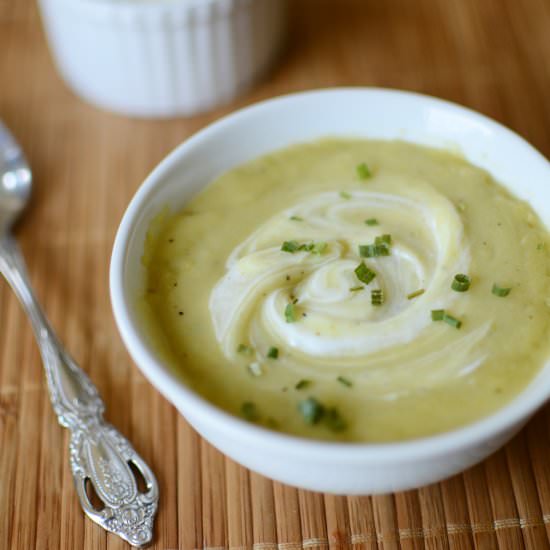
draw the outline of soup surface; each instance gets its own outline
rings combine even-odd
[[[430,435],[464,425],[496,410],[520,392],[550,355],[550,271],[548,234],[529,205],[513,197],[485,172],[455,155],[402,142],[328,139],[281,150],[229,171],[207,187],[176,214],[165,211],[151,224],[143,259],[148,276],[143,315],[155,346],[194,389],[211,401],[230,412],[273,429],[314,438],[370,442],[392,441]]]

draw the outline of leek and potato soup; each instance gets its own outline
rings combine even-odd
[[[395,441],[431,435],[465,425],[501,408],[525,387],[550,355],[550,272],[548,234],[530,205],[512,196],[487,173],[454,154],[397,141],[328,139],[280,150],[227,172],[199,193],[178,213],[163,212],[151,223],[143,258],[148,273],[144,305],[145,324],[158,350],[191,387],[216,405],[259,425],[292,434],[314,438],[364,442]]]

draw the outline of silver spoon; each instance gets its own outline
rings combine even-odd
[[[107,530],[116,534],[134,546],[143,547],[152,542],[153,524],[158,502],[158,486],[154,474],[125,437],[103,420],[104,405],[94,385],[63,348],[37,302],[28,280],[23,260],[10,230],[26,206],[31,194],[32,176],[30,168],[19,146],[0,121],[0,270],[20,300],[31,321],[44,365],[51,401],[60,424],[71,431],[70,446],[70,463],[78,496],[86,515]]]

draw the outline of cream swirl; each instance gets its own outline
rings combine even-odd
[[[370,383],[370,388],[386,396],[417,387],[423,387],[474,368],[484,359],[471,351],[488,330],[488,324],[461,332],[460,336],[442,345],[441,326],[434,326],[429,310],[450,307],[458,295],[449,288],[454,274],[468,271],[470,254],[461,219],[452,202],[429,185],[418,184],[399,194],[383,193],[365,190],[342,196],[336,192],[326,192],[315,195],[269,219],[233,251],[226,263],[227,270],[210,295],[210,310],[216,336],[228,358],[236,360],[239,343],[250,342],[261,359],[272,345],[280,348],[280,363],[303,374],[331,376],[340,369],[352,369]],[[372,242],[382,233],[392,234],[391,256],[360,258],[358,246]],[[304,250],[291,253],[281,250],[281,243],[292,240],[302,243],[326,243],[326,248],[320,255]],[[367,286],[360,284],[354,270],[362,260],[377,275]],[[440,354],[448,354],[451,346],[461,351],[437,369],[428,368]],[[372,306],[370,290],[383,290],[385,301],[382,306]],[[297,322],[286,322],[285,307],[294,300]],[[424,294],[408,300],[408,294],[424,288]],[[366,218],[375,218],[380,225],[366,225]],[[414,341],[414,350],[407,345]]]

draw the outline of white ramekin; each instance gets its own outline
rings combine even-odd
[[[39,0],[43,20],[52,53],[63,79],[82,97],[98,106],[132,116],[159,117],[195,114],[230,100],[262,74],[273,61],[282,43],[285,26],[285,0]]]
[[[445,101],[410,93],[376,89],[337,89],[297,94],[265,102],[240,111],[209,126],[178,147],[149,176],[130,203],[119,228],[113,250],[110,274],[111,297],[116,321],[127,348],[140,369],[156,388],[170,400],[203,437],[236,461],[271,478],[307,489],[346,494],[382,493],[417,487],[450,476],[488,456],[516,433],[533,413],[550,395],[550,361],[518,397],[489,417],[454,431],[422,439],[386,444],[349,444],[321,442],[275,433],[233,417],[202,398],[178,378],[156,354],[140,324],[136,296],[143,292],[144,272],[141,260],[145,235],[150,221],[167,203],[177,209],[223,171],[275,149],[328,135],[356,136],[386,139],[402,139],[438,147],[458,147],[470,161],[488,170],[517,196],[529,202],[546,225],[550,226],[550,163],[518,135],[484,116]]]

